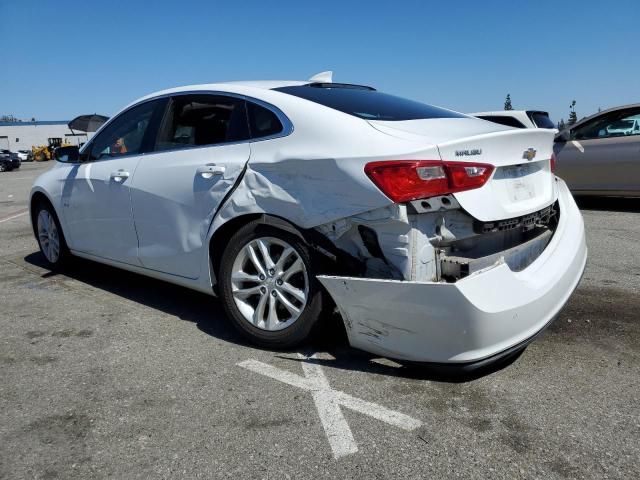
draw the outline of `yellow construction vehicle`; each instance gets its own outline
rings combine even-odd
[[[32,146],[32,154],[35,161],[46,161],[50,160],[54,158],[54,150],[59,147],[72,146],[68,143],[65,140],[64,144],[62,138],[56,137],[52,138],[48,138],[48,146]]]

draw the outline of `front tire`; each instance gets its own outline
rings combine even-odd
[[[317,269],[309,247],[301,237],[254,220],[242,228],[231,237],[222,255],[218,278],[220,295],[225,312],[239,332],[252,343],[269,348],[292,348],[306,340],[322,312],[322,289],[316,278]]]
[[[58,269],[64,265],[70,255],[59,221],[53,208],[48,203],[42,202],[37,205],[34,217],[34,228],[39,246],[49,266],[53,270]]]

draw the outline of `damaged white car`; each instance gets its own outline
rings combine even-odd
[[[465,364],[489,361],[523,346],[555,318],[580,280],[587,256],[582,218],[564,182],[554,176],[553,131],[541,129],[512,129],[448,110],[385,94],[366,86],[333,83],[326,72],[307,81],[278,81],[208,84],[166,90],[139,99],[111,118],[81,150],[66,146],[56,151],[57,165],[36,180],[30,199],[32,225],[42,251],[50,264],[56,268],[73,254],[220,296],[229,319],[251,341],[268,347],[289,348],[305,340],[328,307],[338,306],[351,346],[390,358],[416,362]]]

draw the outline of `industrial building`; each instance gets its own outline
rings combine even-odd
[[[0,122],[0,149],[7,149],[12,151],[25,150],[31,150],[32,146],[49,145],[49,138],[59,138],[64,142],[74,145],[79,145],[87,141],[94,134],[83,132],[70,130],[68,126],[68,121],[34,121],[30,122]]]

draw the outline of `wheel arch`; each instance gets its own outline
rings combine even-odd
[[[221,260],[223,252],[231,237],[240,229],[244,226],[253,221],[260,220],[260,222],[293,234],[306,241],[306,239],[302,229],[296,225],[280,217],[262,213],[254,213],[252,214],[245,214],[234,218],[221,225],[212,235],[209,242],[209,257],[210,273],[212,284],[215,288]]]
[[[304,229],[290,221],[278,216],[262,213],[255,213],[242,215],[232,219],[220,226],[213,234],[209,243],[209,263],[211,283],[216,294],[218,293],[216,286],[219,269],[223,252],[230,238],[241,228],[250,222],[258,220],[262,223],[297,236],[305,242],[310,247],[314,257],[320,264],[319,272],[325,274],[339,274],[359,272],[364,268],[361,262],[339,249],[326,237],[314,229]]]
[[[29,205],[29,214],[33,231],[37,238],[36,225],[36,208],[38,204],[43,203],[48,204],[54,212],[58,219],[58,222],[62,222],[60,216],[53,203],[47,194],[41,190],[35,190],[31,195]]]

